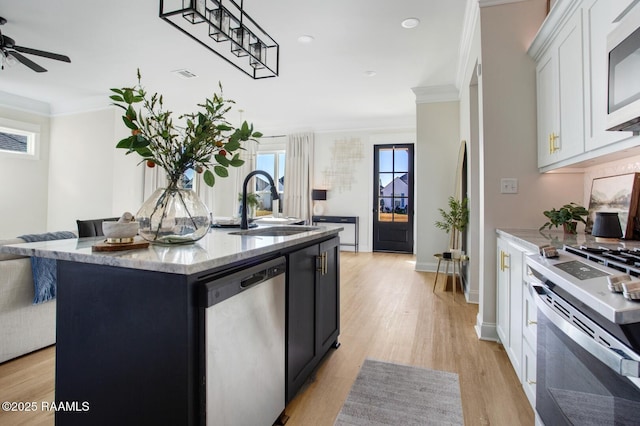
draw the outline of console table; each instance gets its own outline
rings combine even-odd
[[[339,243],[342,245],[355,247],[355,252],[358,252],[359,242],[359,216],[312,216],[312,224],[314,225],[318,223],[329,223],[354,224],[354,243]]]

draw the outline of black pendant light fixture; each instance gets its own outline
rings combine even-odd
[[[279,58],[279,45],[243,10],[243,0],[239,4],[232,0],[160,0],[160,17],[208,49],[215,53],[246,74],[255,79],[274,77],[278,76]]]

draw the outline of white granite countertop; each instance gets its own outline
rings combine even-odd
[[[243,261],[325,237],[337,235],[343,228],[339,226],[318,226],[313,230],[287,236],[231,235],[230,232],[237,232],[239,229],[213,229],[202,239],[192,244],[171,246],[150,244],[148,248],[113,252],[94,252],[91,247],[97,242],[103,241],[105,237],[99,237],[59,240],[7,245],[0,247],[0,252],[102,265],[189,275]]]
[[[574,246],[585,245],[605,245],[608,247],[622,246],[628,248],[633,248],[640,247],[640,241],[622,240],[617,244],[603,244],[596,241],[595,237],[589,234],[582,232],[575,234],[566,234],[561,230],[550,230],[524,229],[497,229],[496,232],[499,236],[509,239],[515,243],[531,250],[537,252],[539,247],[547,245],[552,245],[560,250],[565,244]]]

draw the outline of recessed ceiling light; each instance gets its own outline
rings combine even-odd
[[[408,18],[404,20],[401,22],[402,27],[409,29],[417,27],[419,25],[420,21],[418,18]]]
[[[314,37],[310,35],[300,35],[302,36],[298,37],[298,41],[299,43],[308,44],[313,42],[314,41]]]
[[[374,77],[377,73],[375,71],[369,70],[370,71],[365,71],[364,74],[366,77]]]

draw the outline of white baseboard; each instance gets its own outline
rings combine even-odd
[[[468,303],[479,304],[479,291],[475,290],[473,291],[471,291],[466,294]]]
[[[477,322],[475,326],[475,329],[479,339],[481,340],[494,341],[498,342],[499,340],[497,333],[496,324],[494,323],[486,323],[482,321],[480,314],[478,314],[477,318]]]
[[[415,270],[417,271],[424,272],[436,272],[437,264],[436,262],[416,262]]]

